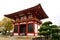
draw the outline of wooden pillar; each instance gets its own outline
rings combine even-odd
[[[18,24],[17,23],[18,29],[18,35],[20,35],[20,23],[17,21],[19,21],[19,17],[15,16],[16,17],[16,21]]]
[[[28,33],[28,22],[26,22],[26,36],[29,36],[27,35]]]
[[[33,24],[34,32],[34,37],[35,35],[35,24],[34,26],[35,22],[34,20]]]
[[[18,23],[18,35],[20,35],[20,23]]]

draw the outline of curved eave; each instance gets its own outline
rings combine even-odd
[[[36,14],[36,15],[39,19],[43,19],[48,18],[48,17],[42,8],[43,7],[39,4],[35,6],[27,9],[16,12],[11,14],[5,15],[3,15],[9,18],[14,19],[15,19],[15,16],[18,16],[19,18],[19,15],[23,14],[27,15],[28,12],[30,12],[34,14]],[[36,12],[38,13],[35,13]],[[38,15],[37,16],[37,14],[38,14]]]

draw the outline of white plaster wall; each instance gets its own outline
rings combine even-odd
[[[36,23],[35,26],[35,32],[36,34],[38,30],[37,26],[38,27]]]
[[[40,26],[38,23],[38,28],[39,30]]]
[[[15,25],[18,25],[18,23],[15,23]]]
[[[18,35],[18,33],[14,33],[14,35]]]
[[[42,24],[38,24],[38,30],[40,28]]]
[[[33,34],[35,33],[29,33],[26,35],[31,36],[35,35]]]
[[[33,21],[29,21],[31,22],[27,22],[29,23],[33,23]]]
[[[26,22],[22,22],[24,23],[19,23],[22,24],[26,24]]]
[[[38,29],[40,29],[41,25],[42,24],[38,24]],[[38,30],[38,32],[39,32],[39,31]]]
[[[35,34],[36,37],[38,34]]]
[[[22,22],[24,23],[19,23],[22,24],[26,24],[26,22]],[[29,21],[31,22],[27,22],[29,23],[33,23],[33,21]]]

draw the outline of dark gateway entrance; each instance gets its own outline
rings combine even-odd
[[[20,36],[25,36],[26,34],[26,24],[22,24],[21,26],[20,24]]]

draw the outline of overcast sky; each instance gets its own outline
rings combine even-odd
[[[3,19],[5,14],[8,14],[12,13],[25,9],[32,7],[40,3],[42,6],[42,7],[47,15],[49,16],[49,18],[44,20],[45,21],[52,21],[54,25],[55,24],[59,26],[60,24],[60,0],[0,0],[0,20],[2,20]]]

